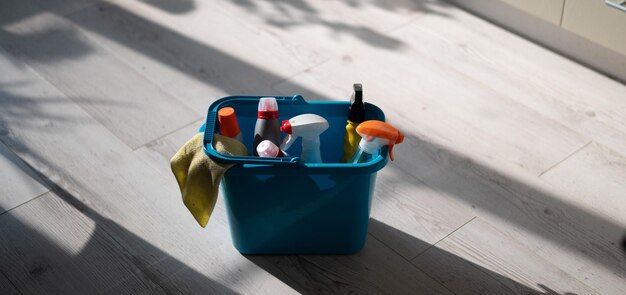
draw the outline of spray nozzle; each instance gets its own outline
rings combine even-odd
[[[282,149],[286,150],[292,145],[295,140],[293,136],[292,135],[292,128],[291,124],[288,120],[284,120],[281,125],[280,130],[285,133],[288,134],[287,136],[282,143],[281,146]]]
[[[319,137],[329,126],[328,121],[319,115],[313,114],[303,114],[294,117],[288,120],[283,121],[281,125],[280,130],[288,135],[282,143],[281,146],[281,150],[287,150],[298,137],[302,137],[303,145],[301,158],[306,162],[321,162],[321,159],[319,147]]]
[[[290,123],[289,120],[283,120],[280,128],[281,132],[287,133],[288,134],[292,134],[292,128]]]
[[[388,145],[390,159],[394,161],[393,150],[394,145],[403,142],[404,136],[401,132],[391,125],[382,121],[374,120],[370,120],[362,123],[356,128],[356,132],[362,137],[359,147],[366,152],[372,154],[379,150],[383,146]]]

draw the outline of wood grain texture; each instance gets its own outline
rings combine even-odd
[[[447,252],[480,268],[473,271],[484,271],[511,291],[503,293],[523,294],[536,293],[561,294],[600,294],[595,291],[555,266],[549,261],[538,256],[531,250],[516,242],[515,237],[509,236],[499,231],[488,223],[479,218],[474,220],[454,233],[431,249],[416,258],[413,262],[417,265],[442,282],[453,291],[459,293],[480,293],[485,284],[478,281],[464,282],[468,275],[462,273],[457,277],[456,269],[451,269],[442,261],[438,259],[442,251]],[[484,273],[477,276],[484,279]]]
[[[475,80],[456,70],[454,63],[440,63],[416,50],[412,49],[405,52],[392,53],[387,51],[355,50],[341,58],[336,58],[291,79],[290,84],[279,84],[275,87],[285,93],[298,91],[292,85],[301,85],[306,89],[313,89],[336,99],[348,99],[351,91],[351,84],[355,81],[361,81],[364,86],[364,95],[366,100],[384,109],[392,124],[407,126],[405,131],[408,137],[424,137],[454,149],[462,147],[465,153],[476,159],[494,164],[498,163],[512,163],[534,173],[538,174],[588,142],[586,138],[559,124],[540,116],[537,112],[514,101],[505,99],[506,94],[492,89],[488,83]],[[303,91],[306,99],[315,99],[314,95]],[[380,64],[393,65],[381,68]],[[407,155],[404,160],[409,161],[411,157]],[[384,84],[378,81],[391,81]],[[404,79],[395,79],[398,75]]]
[[[126,284],[141,284],[144,289],[154,287],[152,283],[134,275],[137,269],[123,251],[118,248],[107,232],[87,216],[52,193],[47,194],[0,217],[0,243],[2,260],[1,269],[21,292],[28,293],[89,293],[95,290],[107,290],[112,283],[131,278]]]
[[[389,166],[395,167],[396,163],[390,163],[387,168],[378,172],[377,176],[371,215],[374,219],[405,233],[405,235],[394,235],[394,231],[387,230],[387,227],[370,226],[369,230],[371,234],[408,260],[413,258],[473,218],[475,213],[448,196],[437,192],[409,173],[405,173],[398,169],[390,169]]]
[[[625,232],[616,232],[612,240],[617,245],[626,231],[626,185],[626,157],[599,144],[592,143],[576,153],[542,175],[542,178],[559,189],[573,196],[570,200],[575,205],[611,220],[623,227]]]
[[[79,105],[108,129],[131,147],[135,148],[165,133],[201,117],[163,91],[85,35],[80,29],[58,16],[43,13],[31,19],[11,24],[9,33],[4,32],[0,44],[16,57],[22,59],[53,85]],[[13,6],[29,5],[18,1],[7,1],[11,4],[5,4],[7,11],[12,11]],[[30,7],[36,15],[38,7]],[[23,32],[30,32],[25,37]]]
[[[372,236],[368,236],[364,249],[354,255],[314,256],[246,256],[251,260],[288,284],[298,292],[306,294],[368,293],[375,294],[452,294],[451,292],[432,280],[428,275],[417,269],[396,253]]]
[[[16,295],[20,294],[18,290],[18,289],[15,288],[14,284],[10,281],[8,279],[4,274],[0,272],[0,294],[12,295]]]
[[[173,288],[185,288],[185,280],[177,280],[177,286],[168,285],[169,277],[178,272],[185,271],[193,275],[189,275],[190,284],[200,282],[206,285],[206,290],[218,290],[236,288],[237,292],[249,293],[270,281],[275,281],[277,293],[284,285],[255,265],[250,265],[243,271],[237,266],[246,261],[231,245],[226,228],[225,212],[215,213],[207,230],[201,230],[181,203],[180,195],[173,176],[167,177],[152,168],[139,158],[123,143],[79,107],[48,84],[31,73],[29,68],[16,62],[2,62],[2,72],[11,73],[12,79],[29,81],[32,90],[45,89],[44,94],[32,93],[33,109],[43,107],[38,116],[29,117],[29,123],[33,126],[46,126],[45,129],[18,127],[24,118],[7,116],[4,109],[0,110],[0,117],[8,131],[0,137],[3,142],[8,142],[15,152],[38,171],[42,171],[53,186],[53,191],[84,211],[110,234],[114,245],[123,250],[138,270],[137,276],[163,290],[176,290]],[[123,290],[153,290],[150,286],[125,281],[119,282],[111,281],[109,286]],[[71,287],[68,282],[50,282],[51,285]],[[80,148],[84,142],[92,143],[89,149]],[[195,270],[205,266],[203,274]],[[80,286],[87,289],[91,286]],[[7,55],[2,55],[4,61]]]
[[[280,38],[241,22],[212,1],[198,1],[194,11],[183,15],[175,15],[156,9],[150,9],[150,3],[131,1],[120,1],[116,3],[102,3],[72,16],[71,20],[88,32],[90,36],[136,70],[198,113],[204,115],[208,106],[213,100],[228,95],[254,93],[274,94],[271,89],[272,85],[290,76],[326,59],[325,55],[310,48],[291,41],[287,38]]]
[[[439,1],[418,1],[404,0],[364,2],[360,1],[351,2],[335,1],[318,2],[314,1],[290,1],[285,3],[273,1],[241,1],[219,0],[219,4],[234,17],[244,20],[250,25],[284,39],[295,41],[302,46],[314,48],[319,52],[335,55],[342,54],[348,49],[363,47],[385,50],[398,50],[405,47],[403,40],[391,37],[386,33],[428,13],[446,15],[446,3]]]
[[[490,22],[487,26],[496,29],[492,24],[499,26],[553,51],[607,76],[622,82],[626,82],[626,56],[559,26],[547,22],[537,21],[535,17],[499,1],[489,0],[475,0],[471,1],[455,0],[446,0]],[[510,46],[513,48],[526,50],[534,46],[532,43],[525,46]],[[596,2],[601,6],[603,1]],[[597,3],[593,1],[589,3]]]
[[[44,201],[37,199],[0,216],[13,225],[0,241],[9,251],[0,252],[15,261],[0,268],[19,270],[5,277],[26,293],[32,288],[87,293],[231,293],[257,294],[330,293],[486,293],[563,292],[624,294],[624,255],[612,244],[624,226],[618,220],[589,209],[580,196],[559,186],[572,174],[550,175],[571,160],[605,176],[611,193],[621,194],[620,171],[594,164],[598,157],[580,158],[579,150],[593,139],[617,151],[623,150],[623,86],[445,4],[416,1],[352,3],[340,1],[327,2],[165,1],[110,1],[67,14],[46,8],[36,0],[0,2],[0,44],[11,52],[0,50],[0,139],[51,191]],[[169,168],[169,157],[195,133],[207,106],[217,96],[239,92],[304,93],[307,99],[348,100],[352,82],[364,82],[366,99],[383,108],[390,122],[406,132],[405,142],[395,148],[397,159],[379,173],[365,250],[350,256],[243,256],[232,247],[224,204],[221,195],[207,229],[200,229],[181,203],[179,190]],[[41,254],[47,264],[20,263],[21,248],[26,255]],[[589,190],[598,189],[593,178],[582,178]],[[107,260],[101,270],[88,261]],[[166,128],[145,129],[156,120]],[[611,162],[618,154],[614,154],[599,163]],[[127,93],[143,99],[131,102]]]
[[[624,132],[613,132],[621,123],[589,123],[595,127],[582,135],[573,131],[574,121],[559,121],[551,119],[579,113],[563,107],[569,97],[554,93],[556,104],[541,102],[554,88],[548,88],[547,82],[532,76],[545,75],[556,78],[564,67],[570,71],[557,81],[573,88],[558,88],[569,93],[574,89],[588,93],[599,90],[590,81],[607,87],[607,96],[593,102],[591,96],[578,96],[577,101],[613,112],[620,112],[623,86],[537,47],[529,45],[517,50],[541,59],[541,63],[531,62],[512,49],[502,50],[472,49],[472,43],[481,39],[480,33],[473,37],[469,30],[443,17],[426,16],[391,34],[404,37],[413,46],[410,51],[395,54],[378,50],[353,51],[293,78],[289,83],[302,85],[328,95],[345,91],[344,97],[349,97],[350,83],[361,80],[365,86],[365,99],[383,107],[391,123],[405,127],[406,141],[395,149],[399,162],[385,169],[399,169],[399,173],[412,174],[428,186],[453,199],[512,234],[521,236],[525,246],[536,251],[542,259],[558,261],[557,267],[577,278],[582,278],[600,293],[615,293],[622,289],[624,261],[619,250],[613,246],[615,234],[624,231],[620,225],[604,217],[593,214],[569,202],[570,195],[539,180],[535,177],[589,142],[585,135],[610,139],[616,144]],[[524,83],[524,79],[543,83],[525,88],[540,92],[533,95],[518,95],[519,86],[507,87],[515,83]],[[492,32],[486,27],[484,35],[491,35],[490,44],[516,38],[503,31]],[[462,12],[453,11],[456,21],[466,24],[480,23]],[[450,44],[429,48],[445,41],[450,36],[463,43],[453,50]],[[289,92],[294,90],[279,84],[277,88]],[[529,66],[518,73],[524,59]],[[511,82],[507,82],[507,76],[520,77]],[[418,28],[423,22],[427,27],[423,32]],[[497,74],[505,68],[510,75]],[[418,36],[419,42],[411,40],[413,35]],[[507,51],[507,58],[497,57]],[[394,67],[379,67],[380,63]],[[427,23],[436,19],[437,25]],[[400,73],[403,79],[394,78]],[[388,81],[389,86],[379,81]]]
[[[1,173],[0,182],[0,215],[21,204],[26,202],[48,191],[46,187],[41,184],[41,180],[14,154],[0,141],[0,169]],[[0,93],[0,106],[6,98]]]
[[[519,242],[541,257],[592,287],[600,293],[619,294],[625,288],[624,281],[626,258],[620,249],[615,246],[615,236],[623,232],[624,227],[609,218],[591,212],[584,207],[578,206],[571,200],[577,196],[568,193],[510,165],[502,164],[496,169],[473,161],[466,156],[426,141],[411,141],[413,158],[412,162],[398,161],[398,168],[401,173],[412,173],[427,185],[445,195],[452,197],[474,211],[476,215],[496,225],[499,230],[517,238]],[[396,155],[402,154],[399,144]],[[397,168],[392,166],[385,169]]]
[[[528,107],[545,117],[555,121],[583,135],[619,151],[626,150],[626,87],[592,71],[507,32],[479,19],[457,11],[454,22],[438,17],[430,16],[422,18],[410,25],[393,33],[413,45],[414,49],[422,55],[428,55],[432,52],[439,52],[431,58],[450,67],[472,80],[482,82],[486,86],[501,94],[503,98],[509,99]]]
[[[513,283],[508,285],[500,282],[497,278],[502,276],[496,273],[472,263],[467,260],[442,249],[437,246],[434,246],[414,259],[413,263],[419,268],[452,291],[458,294],[512,294],[516,292],[510,287],[515,287],[515,291],[526,290],[533,290],[521,284]]]

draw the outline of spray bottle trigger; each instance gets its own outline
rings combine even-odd
[[[389,144],[388,146],[389,156],[392,161],[394,160],[393,151],[394,144]]]

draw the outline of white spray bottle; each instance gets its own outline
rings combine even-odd
[[[280,130],[288,135],[281,145],[281,150],[287,150],[298,137],[302,137],[302,149],[301,160],[306,163],[322,163],[320,148],[320,134],[327,130],[329,126],[328,121],[319,115],[313,114],[303,114],[294,117],[288,120],[283,121]]]

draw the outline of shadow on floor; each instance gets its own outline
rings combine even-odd
[[[613,222],[570,204],[561,201],[555,196],[541,192],[530,186],[472,161],[466,156],[419,139],[416,132],[411,133],[419,148],[426,151],[420,161],[433,162],[441,167],[441,174],[435,177],[419,176],[427,185],[449,194],[522,226],[546,239],[578,252],[584,257],[595,261],[618,272],[623,272],[624,258],[613,251],[607,254],[604,248],[617,249],[617,245],[606,246],[606,238],[624,230]],[[148,34],[155,32],[161,36],[168,35],[168,42],[174,43],[183,51],[172,54],[150,40],[143,42],[132,42],[132,38],[116,32],[108,27],[89,26],[82,23],[74,24],[131,48],[199,80],[233,94],[240,93],[243,89],[234,82],[242,77],[214,75],[204,67],[213,65],[230,69],[237,69],[236,73],[247,73],[252,89],[272,89],[267,85],[281,81],[286,78],[246,62],[225,52],[201,43],[118,6],[109,3],[99,5],[140,32]],[[168,255],[131,233],[115,222],[107,219],[87,207],[62,188],[40,173],[50,188],[66,202],[77,208],[97,222],[100,228],[97,232],[116,238],[103,239],[104,243],[115,244],[118,237],[129,237],[129,243],[135,243],[167,259]],[[514,207],[504,210],[499,205],[501,196],[510,197],[512,203],[539,199],[537,207],[530,208],[533,214],[557,216],[576,216],[577,224],[560,224],[558,220],[551,224],[538,223],[530,216]],[[345,258],[298,257],[284,258],[277,257],[279,261],[301,260],[310,268],[302,269],[298,275],[307,276],[307,272],[312,268],[328,280],[327,275],[337,271],[327,259],[335,259],[340,261]],[[249,258],[286,282],[297,290],[307,291],[309,287],[301,284],[299,280],[289,279],[273,262],[269,264],[262,258]],[[228,292],[227,288],[216,283],[170,257],[177,271],[188,269],[201,285],[213,286],[216,291]],[[37,42],[41,37],[33,36],[32,40],[3,29],[0,36],[9,44],[19,38],[18,42]],[[89,49],[76,45],[75,50],[69,50],[66,57],[47,56],[51,62],[60,58],[73,58],[89,53]],[[9,213],[2,218],[11,218],[17,232],[35,232],[14,218]],[[49,11],[44,9],[28,11],[11,17],[10,22]],[[401,169],[402,173],[412,173],[421,169],[420,165],[390,166],[386,169]],[[61,255],[67,255],[56,249],[53,243],[42,238],[41,243]],[[15,146],[20,139],[2,135],[3,141],[13,141],[6,146]],[[313,88],[305,91],[314,94],[315,99],[332,99],[318,93]],[[496,192],[492,195],[485,195],[474,188],[486,188]],[[459,167],[464,167],[462,171],[474,171],[477,173],[457,174],[454,170]],[[147,269],[142,263],[132,262],[138,270]],[[18,58],[24,58],[18,49],[10,50]],[[4,123],[0,136],[12,127]],[[448,253],[440,253],[443,258],[457,260]],[[393,235],[404,234],[391,228],[386,230]],[[176,288],[177,284],[164,287],[157,284],[161,289]],[[329,268],[327,272],[318,268],[322,264]],[[166,282],[165,274],[155,282]],[[286,88],[302,88],[297,83]],[[358,277],[350,277],[350,281],[359,281]],[[414,243],[425,243],[414,237]],[[204,61],[219,61],[215,65]],[[44,157],[39,157],[36,161],[45,161]],[[43,58],[36,54],[32,59]],[[1,24],[6,24],[8,19],[3,19]],[[494,279],[499,283],[507,280]],[[578,232],[577,227],[586,229]],[[152,275],[142,273],[146,278]],[[31,270],[39,269],[35,265]],[[492,278],[498,274],[489,274]],[[471,276],[469,280],[478,280]],[[507,287],[511,283],[502,283]],[[572,230],[573,234],[563,228]],[[212,72],[221,70],[214,68]],[[6,97],[0,97],[5,102]],[[484,273],[490,270],[480,270]],[[345,270],[346,275],[351,272]]]
[[[475,264],[385,224],[375,219],[370,219],[369,230],[384,234],[390,241],[380,240],[369,234],[364,249],[358,253],[346,256],[268,256],[246,255],[247,258],[287,284],[297,291],[304,294],[321,293],[349,293],[432,294],[449,290],[457,294],[559,294],[545,285],[526,286]],[[429,249],[422,254],[426,259],[411,263],[403,259],[384,245],[399,240],[410,240],[413,245]],[[428,282],[422,281],[431,279],[442,284],[447,290],[428,289]],[[370,268],[370,276],[355,280],[360,268]]]
[[[594,261],[605,267],[614,271],[615,275],[626,276],[626,256],[619,246],[624,228],[608,218],[565,201],[560,197],[531,184],[525,183],[487,166],[478,163],[461,153],[420,138],[418,132],[408,130],[403,144],[412,145],[411,149],[416,151],[411,160],[390,163],[385,169],[396,169],[398,174],[414,175],[419,181],[394,184],[391,178],[389,186],[399,185],[420,187],[425,185],[435,190],[457,198],[468,205],[496,216],[526,231],[574,251],[584,259]]]
[[[301,0],[255,1],[247,0],[229,0],[230,2],[239,6],[260,19],[266,24],[282,30],[289,30],[294,28],[315,25],[329,28],[329,34],[336,36],[346,35],[355,37],[369,46],[393,50],[398,49],[405,45],[403,41],[373,29],[365,25],[355,24],[349,15],[344,16],[345,20],[338,21],[328,19],[313,5],[311,1]],[[330,5],[338,5],[342,4],[357,9],[367,9],[367,6],[373,6],[377,8],[398,13],[417,12],[447,16],[438,8],[450,5],[439,1],[415,0],[394,0],[392,1],[338,1]]]
[[[127,230],[116,222],[101,215],[27,163],[14,163],[19,167],[27,166],[27,173],[48,188],[50,192],[39,197],[46,210],[59,210],[58,215],[68,210],[79,212],[88,218],[96,227],[89,235],[89,241],[76,253],[72,253],[42,233],[47,232],[23,222],[39,216],[31,214],[27,217],[15,218],[13,210],[1,214],[0,241],[1,255],[4,267],[0,268],[0,273],[4,275],[18,292],[27,293],[92,294],[96,289],[99,293],[118,294],[137,294],[147,292],[161,294],[188,294],[195,293],[224,294],[237,294],[236,292],[198,272],[140,237]],[[76,227],[86,231],[92,231],[87,224],[71,224],[72,228]],[[63,236],[71,243],[73,239],[81,240],[80,230],[75,236],[69,235]],[[52,226],[63,226],[62,221]],[[77,221],[76,217],[68,221]]]

